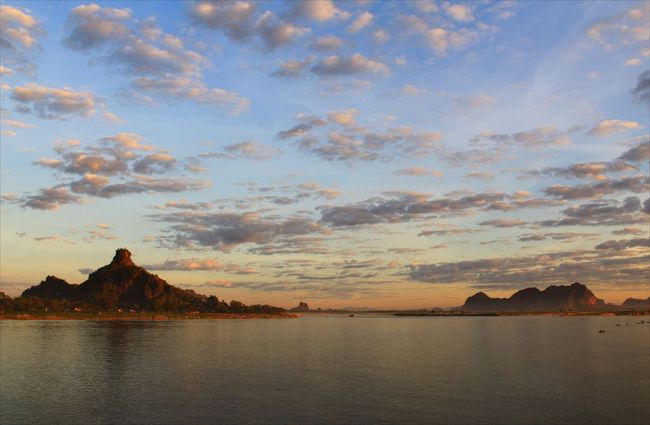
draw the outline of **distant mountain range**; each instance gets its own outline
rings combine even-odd
[[[640,299],[630,298],[626,299],[622,305],[622,307],[633,309],[645,309],[650,310],[650,297],[646,298],[648,299]]]
[[[598,298],[584,285],[577,282],[570,285],[550,286],[543,290],[535,288],[527,288],[516,292],[508,298],[492,298],[480,291],[466,299],[465,304],[460,308],[464,311],[475,312],[497,312],[504,311],[537,312],[546,311],[550,312],[559,311],[595,311],[616,308],[618,307],[610,304],[606,304],[603,300]],[[630,309],[637,309],[648,308],[650,304],[648,300],[642,300],[628,299],[622,307]]]
[[[143,268],[135,265],[131,259],[131,253],[128,249],[122,248],[117,250],[111,263],[91,273],[86,281],[77,285],[71,284],[55,276],[49,276],[37,285],[25,290],[20,297],[12,300],[7,297],[1,298],[6,310],[35,310],[46,308],[53,310],[62,310],[74,308],[90,311],[106,311],[119,309],[140,311],[181,312],[193,311],[235,313],[282,313],[284,309],[267,305],[257,305],[247,306],[237,301],[232,301],[228,304],[214,296],[205,296],[190,290],[185,290],[169,284],[158,276],[150,273]]]

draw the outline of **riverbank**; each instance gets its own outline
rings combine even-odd
[[[4,313],[0,314],[0,320],[84,320],[107,321],[150,321],[173,320],[209,320],[232,319],[277,319],[296,318],[299,316],[291,313],[275,314],[230,313],[94,313],[72,312],[39,312],[35,313]]]

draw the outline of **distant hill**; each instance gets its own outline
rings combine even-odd
[[[641,299],[629,298],[624,301],[622,305],[622,307],[632,309],[650,309],[650,297],[646,298],[648,299]]]
[[[86,281],[78,285],[69,284],[65,280],[52,276],[24,291],[20,298],[14,299],[14,306],[16,310],[36,309],[41,304],[47,308],[57,309],[80,308],[99,311],[123,309],[127,310],[177,312],[196,311],[207,312],[250,313],[281,313],[284,309],[267,305],[259,305],[247,306],[235,300],[228,304],[214,296],[204,296],[193,291],[179,288],[169,284],[158,276],[134,264],[129,250],[122,248],[117,250],[111,263],[91,273]]]
[[[536,288],[528,288],[518,291],[508,298],[492,298],[482,292],[470,296],[462,307],[463,311],[482,312],[515,311],[593,311],[605,307],[604,301],[596,297],[586,286],[577,282],[570,285],[550,286],[542,291]]]
[[[295,307],[290,309],[289,311],[292,312],[309,312],[310,310],[308,304],[304,302],[300,301],[298,306]]]

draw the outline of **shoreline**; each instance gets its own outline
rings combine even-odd
[[[490,312],[464,313],[460,312],[448,313],[419,313],[399,312],[393,313],[394,316],[403,317],[501,317],[524,316],[547,316],[570,317],[599,316],[607,317],[624,316],[645,316],[650,315],[650,311],[633,311],[629,311],[585,312],[564,312],[560,311],[556,312]]]
[[[228,313],[128,313],[109,313],[105,314],[89,313],[55,312],[57,313],[0,313],[0,320],[76,320],[99,321],[152,321],[175,320],[213,320],[236,319],[248,320],[255,319],[285,319],[296,318],[299,316],[291,313],[281,314]]]

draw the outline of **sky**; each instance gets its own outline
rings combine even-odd
[[[581,282],[609,303],[650,296],[650,110],[650,2],[339,1],[315,0],[283,2],[129,2],[1,1],[1,26],[0,290],[14,296],[52,274],[77,284],[111,259],[115,248],[128,247],[135,261],[172,284],[223,299],[292,307],[305,300],[313,307],[423,308],[460,306],[474,292],[504,297],[519,289]]]

